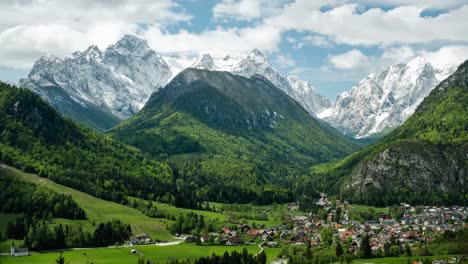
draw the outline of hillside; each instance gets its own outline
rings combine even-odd
[[[319,165],[312,168],[309,176],[305,180],[306,184],[311,190],[332,192],[352,201],[357,202],[378,205],[394,204],[400,202],[406,202],[422,204],[468,204],[468,197],[466,183],[468,179],[468,160],[466,155],[468,148],[468,61],[460,66],[456,72],[436,87],[423,101],[418,107],[413,115],[401,126],[377,143],[349,156],[338,162]]]
[[[173,191],[172,170],[166,165],[146,158],[142,153],[135,149],[76,125],[71,121],[62,117],[51,107],[31,91],[0,83],[0,160],[27,172],[33,172],[63,184],[108,200],[124,202],[127,195],[146,197],[150,195],[155,199]]]
[[[153,94],[140,113],[109,131],[113,137],[135,146],[157,158],[168,160],[191,188],[204,195],[205,199],[210,200],[229,202],[237,201],[266,203],[274,200],[286,201],[292,198],[292,194],[286,189],[292,187],[294,177],[303,173],[308,166],[340,158],[357,149],[357,145],[342,136],[332,128],[313,118],[295,101],[263,77],[258,75],[248,78],[229,73],[195,69],[191,68],[183,71],[177,76],[163,89]]]
[[[83,209],[86,214],[86,219],[80,220],[73,220],[61,218],[55,218],[51,221],[51,225],[56,225],[60,223],[75,226],[81,226],[86,231],[90,231],[94,230],[93,221],[98,223],[118,219],[126,223],[130,223],[134,234],[139,234],[144,232],[150,234],[154,239],[167,240],[173,240],[173,236],[166,230],[165,225],[168,220],[164,219],[156,219],[146,216],[138,210],[116,203],[103,200],[79,191],[56,183],[47,179],[41,178],[34,174],[26,173],[22,172],[11,167],[0,164],[0,175],[2,178],[9,177],[35,185],[39,188],[46,189],[56,193],[72,197],[79,207]]]

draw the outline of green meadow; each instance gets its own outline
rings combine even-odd
[[[240,252],[246,247],[250,253],[256,254],[260,249],[255,245],[250,245],[245,247],[239,246],[197,246],[194,244],[183,244],[168,246],[158,246],[154,245],[133,247],[133,248],[110,248],[86,249],[64,251],[64,257],[69,264],[80,264],[84,263],[105,264],[117,263],[126,264],[135,264],[140,256],[152,261],[158,261],[164,263],[168,260],[173,259],[192,259],[210,255],[214,253],[221,255],[225,252],[237,251]],[[57,251],[52,253],[46,253],[36,254],[26,257],[18,257],[0,256],[0,263],[23,264],[31,263],[40,264],[50,264],[55,263],[55,259],[60,255]],[[133,254],[130,252],[134,247],[140,254]]]
[[[3,172],[24,180],[45,186],[57,192],[62,193],[70,194],[80,207],[85,210],[88,219],[84,220],[53,219],[52,224],[82,225],[83,228],[90,231],[95,229],[94,224],[110,221],[113,219],[118,219],[125,223],[130,223],[134,234],[147,233],[155,239],[164,240],[174,240],[173,236],[166,230],[166,225],[170,224],[171,220],[151,218],[146,216],[138,210],[124,206],[120,204],[103,200],[73,189],[53,182],[45,178],[42,178],[34,174],[25,173],[10,167],[3,165]],[[7,222],[2,215],[0,222]]]
[[[377,213],[389,213],[389,208],[385,207],[380,207],[368,206],[364,205],[352,204],[349,209],[350,211],[359,212],[369,212],[370,209],[372,209]]]

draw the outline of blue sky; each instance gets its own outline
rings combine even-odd
[[[322,93],[333,100],[341,92],[347,90],[370,73],[381,70],[393,63],[405,62],[416,56],[425,56],[437,67],[459,63],[468,58],[468,25],[465,21],[468,16],[468,0],[388,0],[378,1],[328,0],[158,0],[117,0],[113,1],[99,0],[32,0],[28,1],[4,0],[0,4],[0,79],[15,82],[27,75],[33,64],[42,54],[49,53],[62,57],[95,43],[102,49],[118,40],[123,34],[132,33],[146,39],[152,48],[163,54],[177,54],[188,57],[207,52],[216,55],[230,54],[239,56],[256,47],[266,54],[275,68],[286,74],[295,74],[308,81]]]

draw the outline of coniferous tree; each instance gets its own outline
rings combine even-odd
[[[360,244],[362,258],[371,258],[372,256],[371,248],[369,240],[369,236],[368,235],[364,235],[361,242],[361,246]]]
[[[338,244],[336,248],[336,256],[339,257],[344,254],[342,253],[344,252],[342,247],[340,243],[338,241]]]

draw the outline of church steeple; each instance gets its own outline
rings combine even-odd
[[[11,256],[14,256],[16,251],[15,245],[13,240],[11,247]]]

